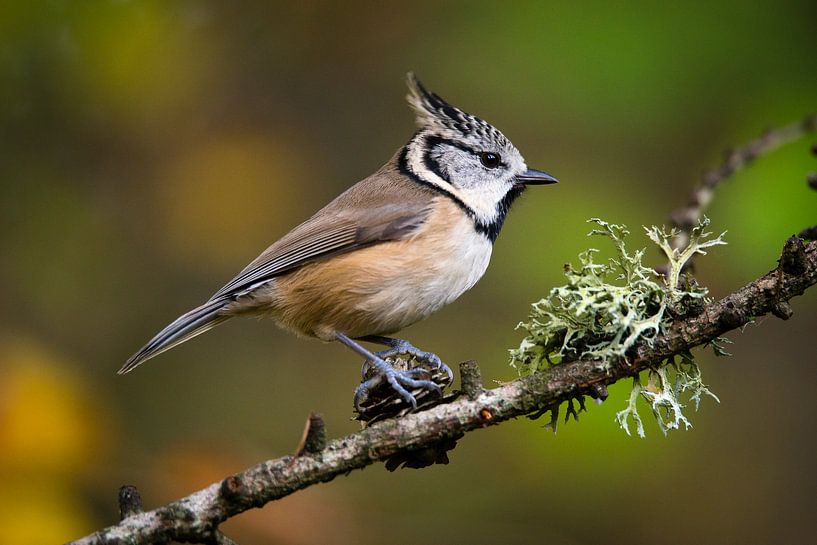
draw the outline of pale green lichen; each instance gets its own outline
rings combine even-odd
[[[655,417],[659,428],[664,434],[673,429],[680,429],[681,424],[687,429],[693,426],[683,412],[685,405],[680,402],[681,395],[687,393],[688,400],[694,403],[695,410],[698,410],[702,396],[708,396],[719,402],[719,398],[703,383],[701,373],[691,354],[687,352],[680,355],[680,361],[672,360],[665,365],[647,372],[648,382],[646,386],[642,384],[639,377],[635,377],[627,407],[616,414],[616,420],[629,436],[630,432],[629,420],[632,419],[636,427],[636,432],[641,438],[645,437],[644,426],[637,409],[637,403],[639,396],[647,401]]]
[[[671,323],[673,316],[683,316],[700,307],[707,292],[692,281],[682,281],[683,266],[696,254],[706,254],[706,248],[725,243],[720,236],[713,238],[705,230],[709,222],[705,217],[690,233],[687,246],[679,250],[673,249],[670,242],[678,233],[655,227],[645,228],[646,234],[665,254],[668,260],[668,274],[664,278],[642,264],[644,249],[629,252],[625,245],[626,227],[595,219],[589,221],[597,225],[589,234],[608,237],[614,244],[616,255],[605,263],[594,263],[595,248],[579,254],[579,269],[566,265],[567,284],[553,289],[547,297],[533,304],[529,321],[518,325],[529,332],[518,348],[511,351],[511,363],[522,375],[531,374],[548,366],[580,358],[595,359],[603,368],[621,359],[636,342],[649,343]],[[647,384],[643,385],[639,377],[635,377],[627,408],[616,415],[619,424],[629,434],[629,419],[634,422],[639,436],[644,436],[644,427],[636,406],[639,397],[647,402],[663,432],[692,425],[683,413],[682,394],[697,406],[704,395],[717,399],[702,382],[700,370],[690,354],[685,354],[646,373]],[[711,344],[719,355],[726,354],[717,341]],[[553,428],[558,414],[557,408],[552,413]]]

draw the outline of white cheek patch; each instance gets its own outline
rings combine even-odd
[[[498,182],[484,187],[470,188],[462,188],[457,191],[457,196],[463,202],[472,210],[479,221],[485,224],[491,224],[496,220],[499,214],[498,209],[498,204],[500,203],[512,186]]]

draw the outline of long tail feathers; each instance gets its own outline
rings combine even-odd
[[[118,374],[128,373],[142,363],[214,327],[229,318],[229,316],[219,314],[226,302],[223,298],[210,301],[192,310],[178,318],[162,330],[141,349],[127,360],[124,366],[119,370]]]

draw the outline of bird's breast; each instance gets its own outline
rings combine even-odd
[[[435,214],[417,235],[407,240],[395,243],[393,248],[384,249],[390,256],[397,268],[381,277],[382,289],[361,302],[362,306],[372,308],[393,316],[394,321],[403,321],[399,316],[404,316],[407,323],[400,325],[404,327],[427,316],[454,300],[476,284],[488,267],[492,250],[492,244],[474,229],[473,221],[455,206],[445,206]],[[373,247],[372,254],[377,252]]]

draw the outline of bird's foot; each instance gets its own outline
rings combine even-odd
[[[389,343],[389,348],[375,353],[375,355],[383,359],[393,358],[401,356],[407,356],[420,362],[425,363],[433,369],[438,369],[443,371],[447,376],[449,382],[453,381],[453,372],[446,364],[442,362],[441,358],[434,353],[421,350],[416,347],[409,342],[401,339],[388,339]],[[363,370],[364,378],[367,371],[367,365],[364,365]]]
[[[369,398],[371,391],[386,382],[407,404],[411,405],[412,410],[417,408],[417,401],[415,394],[423,390],[430,390],[442,398],[442,389],[438,384],[429,379],[431,373],[426,369],[419,367],[401,371],[394,369],[378,352],[375,359],[366,361],[363,366],[364,378],[370,375],[375,375],[366,380],[356,388],[354,402],[357,412],[362,412],[362,405]]]

